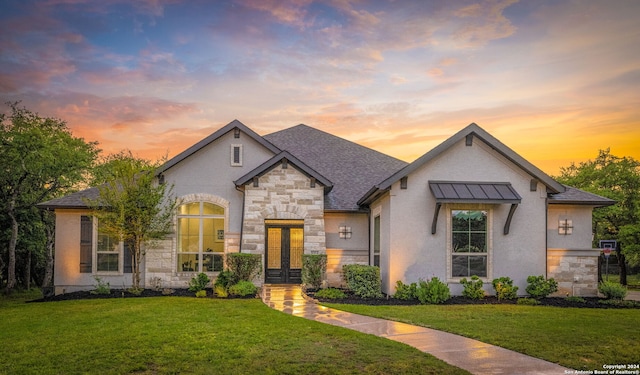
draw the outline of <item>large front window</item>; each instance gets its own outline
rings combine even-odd
[[[225,231],[224,218],[224,208],[215,204],[204,202],[195,202],[182,205],[178,208],[178,262],[177,267],[179,272],[216,272],[222,270],[224,247],[224,235]]]
[[[488,241],[488,212],[483,210],[451,210],[452,227],[452,250],[451,254],[452,272],[452,277],[469,277],[475,275],[479,277],[487,277]]]

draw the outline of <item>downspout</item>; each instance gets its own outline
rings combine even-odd
[[[549,201],[548,194],[547,193],[547,197],[545,197],[545,225],[544,223],[545,229],[545,279],[548,279],[548,248],[549,250],[548,243],[548,216],[549,204],[548,199]]]
[[[370,206],[367,210],[368,234],[368,264],[373,266],[372,261],[372,255],[371,257],[372,251],[371,231],[372,223],[370,219],[371,217],[371,213]]]
[[[244,222],[245,212],[245,191],[244,189],[240,189],[239,186],[235,187],[237,191],[241,192],[242,196],[241,223],[239,245],[239,253],[243,252],[242,251],[243,235]]]

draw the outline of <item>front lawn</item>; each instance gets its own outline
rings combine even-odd
[[[25,303],[18,299],[0,299],[0,374],[79,374],[83,373],[120,374],[341,374],[365,373],[374,374],[412,374],[417,371],[427,374],[463,374],[467,373],[408,346],[385,339],[284,314],[268,308],[259,300],[222,300],[181,297],[154,297],[104,300],[86,300],[38,303]]]
[[[334,308],[355,313],[414,324],[458,334],[557,363],[566,367],[583,370],[601,370],[604,364],[638,364],[640,349],[640,309],[608,309],[562,308],[538,306],[502,305],[456,305],[376,306],[336,304],[325,304]]]

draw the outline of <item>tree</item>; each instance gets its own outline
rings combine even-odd
[[[595,240],[602,239],[616,239],[620,245],[617,251],[620,270],[620,284],[627,285],[625,257],[635,264],[640,258],[640,247],[638,243],[640,228],[640,162],[630,157],[618,157],[611,154],[610,149],[600,150],[597,159],[581,163],[577,166],[572,163],[569,167],[561,168],[561,175],[556,180],[571,186],[618,201],[615,205],[595,210],[593,216],[594,226],[596,233]]]
[[[162,160],[154,163],[147,160],[135,157],[130,151],[123,151],[117,154],[110,155],[96,168],[94,182],[102,183],[98,188],[100,193],[98,199],[86,201],[106,234],[118,238],[131,248],[132,264],[132,289],[140,290],[140,267],[145,255],[145,246],[153,241],[165,238],[167,234],[171,233],[173,223],[172,218],[176,205],[176,201],[172,193],[172,187],[158,181],[154,172],[160,165]]]
[[[10,115],[0,114],[0,208],[9,223],[10,231],[7,249],[8,256],[6,293],[12,292],[16,285],[16,250],[19,240],[20,217],[29,216],[28,212],[38,203],[67,191],[80,181],[92,165],[98,153],[97,143],[85,141],[81,138],[74,137],[64,121],[53,118],[44,118],[24,108],[19,108],[17,103],[7,103],[11,110]]]

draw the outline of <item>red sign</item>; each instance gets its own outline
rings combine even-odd
[[[611,248],[605,248],[604,247],[603,252],[605,256],[605,257],[609,257],[611,253]]]

